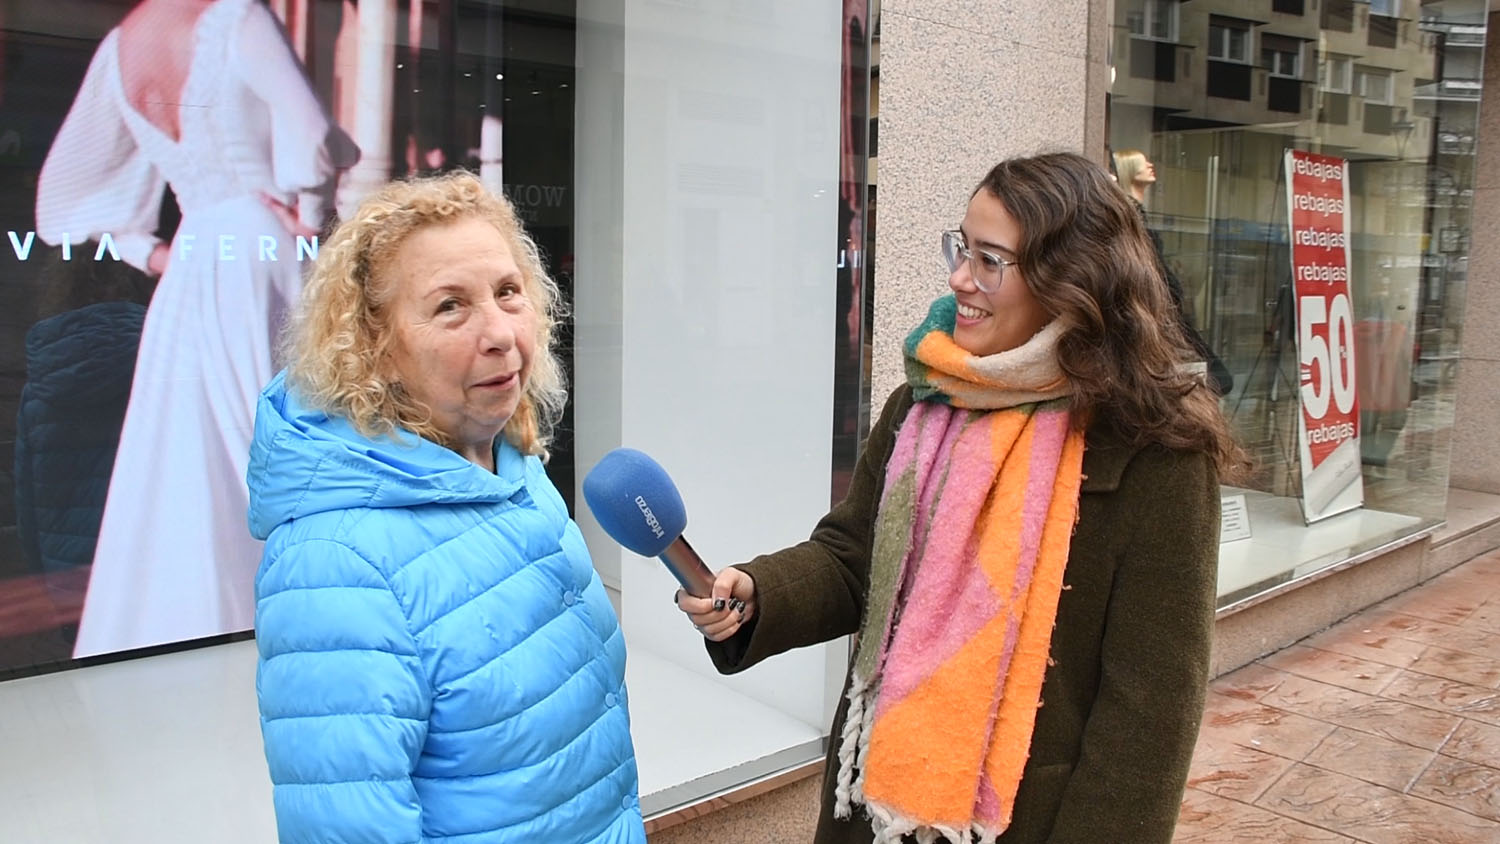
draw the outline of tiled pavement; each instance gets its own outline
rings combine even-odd
[[[1500,551],[1477,559],[1218,680],[1212,686],[1175,841],[1196,844],[1274,844],[1294,842],[1396,844],[1500,844],[1500,556]]]

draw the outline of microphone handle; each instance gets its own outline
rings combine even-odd
[[[687,541],[685,537],[680,536],[665,549],[659,558],[667,567],[689,595],[700,598],[710,598],[715,577],[713,573]]]

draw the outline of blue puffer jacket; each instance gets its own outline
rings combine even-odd
[[[624,682],[625,651],[619,624],[577,529],[538,460],[498,442],[494,475],[432,442],[404,434],[401,442],[365,438],[345,421],[305,407],[277,376],[260,398],[248,473],[251,532],[267,541],[257,581],[258,692],[263,733],[281,842],[303,844],[406,842],[644,844]]]

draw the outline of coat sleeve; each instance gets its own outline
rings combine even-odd
[[[884,484],[884,468],[894,445],[895,431],[912,402],[910,389],[902,386],[889,397],[864,446],[845,498],[822,518],[807,542],[758,558],[740,567],[756,581],[757,616],[749,625],[724,643],[707,642],[710,655],[720,673],[737,673],[771,656],[797,648],[825,642],[856,632],[862,620],[865,603],[873,526]]]
[[[1066,787],[1049,844],[1096,842],[1102,829],[1131,844],[1167,844],[1171,842],[1201,718],[1208,679],[1216,595],[1220,492],[1216,472],[1208,455],[1148,450],[1135,457],[1123,476],[1117,495],[1141,505],[1119,520],[1118,529],[1131,531],[1115,570],[1104,627],[1098,693],[1084,729],[1078,762]]]
[[[119,258],[145,272],[152,249],[160,242],[155,236],[165,185],[162,176],[138,148],[121,111],[120,96],[110,75],[117,36],[112,33],[102,42],[89,67],[79,91],[47,155],[38,179],[36,210],[38,236],[48,244],[59,245],[65,237],[74,244],[97,238],[108,255],[103,236],[108,235]]]
[[[271,123],[272,167],[276,187],[286,195],[298,197],[299,221],[317,230],[323,226],[338,171],[353,166],[359,160],[359,150],[345,132],[334,124],[315,94],[281,24],[265,4],[252,3],[237,37],[233,60],[243,82],[267,107]]]
[[[411,844],[422,840],[420,804],[411,777],[426,737],[433,696],[404,613],[388,583],[372,565],[343,544],[316,540],[290,546],[265,566],[257,579],[256,631],[260,658],[256,686],[280,842],[289,844]]]

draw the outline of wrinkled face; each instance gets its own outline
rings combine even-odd
[[[961,348],[977,356],[987,356],[1019,347],[1036,335],[1051,319],[1026,284],[1019,266],[1006,266],[997,291],[990,293],[982,292],[973,282],[971,262],[963,261],[950,275],[948,282],[958,302],[958,314],[953,338]],[[981,188],[972,198],[960,228],[969,249],[989,251],[1007,261],[1016,261],[1022,233],[1020,226],[996,196]]]
[[[490,465],[492,444],[518,407],[528,378],[540,319],[524,288],[523,277],[504,236],[486,220],[470,218],[419,229],[401,244],[387,270],[393,284],[392,297],[386,306],[394,339],[389,357],[390,376],[432,411],[434,425],[451,440],[458,452],[481,465]]]

